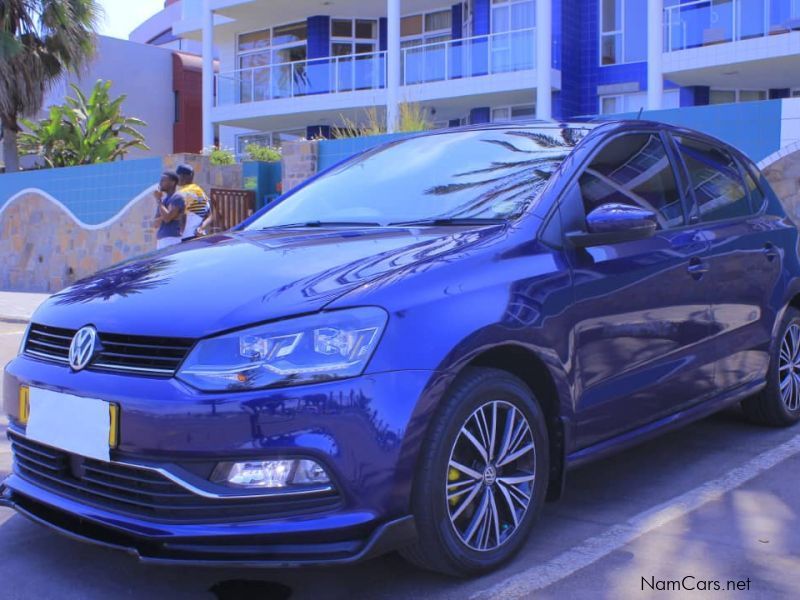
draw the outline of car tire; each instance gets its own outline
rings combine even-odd
[[[781,322],[778,335],[772,346],[766,386],[757,394],[744,400],[741,405],[745,414],[754,423],[776,427],[784,427],[794,425],[800,418],[800,311],[792,307],[788,307]]]
[[[424,443],[411,499],[418,533],[417,543],[400,551],[404,558],[421,568],[461,577],[478,575],[494,570],[520,550],[541,511],[547,492],[549,461],[548,433],[542,411],[533,393],[520,379],[504,371],[490,368],[469,368],[456,379],[439,408]]]

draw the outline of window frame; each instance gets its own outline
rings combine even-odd
[[[645,95],[645,103],[644,110],[647,110],[646,105],[646,90],[641,90],[634,92],[624,92],[608,94],[598,94],[598,115],[606,116],[616,114],[635,113],[639,110],[626,107],[626,100],[632,96]],[[603,113],[603,101],[606,99],[613,99],[621,104],[621,110],[615,113]],[[662,109],[664,106],[665,100],[670,97],[676,97],[678,101],[678,108],[680,104],[679,91],[678,87],[669,89],[664,89],[662,93]]]
[[[753,102],[769,100],[769,89],[737,88],[717,88],[709,88],[709,105],[716,106],[728,104],[732,102],[716,103],[712,103],[710,99],[713,92],[734,92],[734,99],[733,104],[736,104],[744,102]],[[763,93],[765,97],[759,100],[741,100],[741,92],[752,92]]]
[[[490,123],[511,123],[529,120],[532,117],[526,116],[514,118],[513,113],[514,109],[518,109],[523,108],[532,110],[535,118],[536,103],[530,103],[506,105],[492,106],[490,109]],[[508,118],[503,120],[494,120],[494,111],[507,110],[508,112]]]
[[[272,63],[272,52],[275,50],[287,49],[297,47],[303,45],[308,49],[308,23],[306,19],[302,21],[293,21],[250,30],[236,32],[234,50],[236,71],[238,71],[261,67],[250,67],[242,68],[240,58],[244,56],[248,56],[268,52],[269,54],[269,63],[263,67],[270,67],[281,63]],[[274,44],[274,29],[292,25],[304,25],[306,28],[306,39],[304,40],[279,44]],[[266,31],[270,32],[268,45],[262,48],[240,52],[240,37],[247,35]]]
[[[638,59],[628,58],[627,43],[626,39],[629,35],[626,30],[627,10],[626,8],[627,0],[619,0],[620,4],[620,29],[604,32],[603,27],[604,23],[603,18],[603,5],[606,0],[597,0],[598,10],[598,65],[601,67],[612,67],[627,64],[636,64],[648,61],[646,55]],[[620,37],[620,60],[612,63],[603,63],[603,47],[604,37]],[[645,48],[647,43],[647,32],[645,32]]]
[[[565,237],[569,229],[562,216],[563,211],[562,204],[568,201],[574,186],[579,185],[580,178],[594,159],[610,143],[623,136],[638,135],[656,135],[661,140],[677,185],[683,214],[683,225],[657,230],[673,232],[679,231],[696,226],[691,222],[688,202],[682,186],[678,162],[680,158],[676,153],[668,131],[658,128],[642,127],[619,131],[604,136],[595,142],[595,146],[574,169],[572,173],[559,192],[545,217],[536,238],[549,246],[553,246],[552,242],[541,238],[552,225],[553,218],[559,219],[561,246],[557,249],[563,249],[567,244]],[[583,218],[585,227],[586,212],[580,197]]]
[[[751,217],[762,215],[766,210],[769,201],[769,197],[763,186],[761,181],[763,174],[753,162],[745,156],[741,154],[734,154],[733,156],[739,167],[740,171],[740,175],[745,183],[745,187],[749,197],[751,210]],[[749,175],[754,182],[756,188],[762,196],[762,201],[760,206],[756,207],[754,203],[754,199],[750,189],[746,184],[745,174]]]
[[[528,3],[533,5],[534,11],[534,22],[535,20],[535,4],[537,0],[490,0],[490,34],[504,35],[513,33],[517,31],[524,31],[530,28],[525,27],[515,27],[512,19],[511,18],[511,5]],[[509,7],[509,28],[505,31],[495,31],[495,11],[500,7],[504,7],[505,6]]]
[[[379,19],[352,17],[331,17],[329,25],[329,42],[328,53],[329,57],[340,56],[345,55],[334,55],[333,50],[334,44],[349,44],[351,52],[347,56],[353,56],[357,54],[356,49],[358,45],[362,45],[371,44],[373,48],[371,52],[359,54],[372,55],[380,52],[380,23]],[[357,37],[356,21],[368,21],[374,24],[375,38],[365,38]],[[351,37],[335,36],[333,32],[334,21],[350,21],[352,34]]]
[[[620,29],[611,31],[604,31],[603,4],[608,0],[598,0],[598,31],[599,35],[598,56],[598,63],[600,67],[608,67],[623,64],[627,64],[625,58],[625,0],[619,0],[620,4]],[[621,60],[613,63],[603,63],[603,47],[604,37],[620,36],[620,40]]]
[[[685,179],[684,184],[689,191],[692,211],[689,221],[694,225],[704,224],[709,225],[720,223],[733,222],[749,219],[759,213],[753,212],[752,200],[741,169],[741,160],[735,151],[719,142],[691,133],[679,132],[669,132],[669,136],[674,152],[682,167],[682,175]],[[750,209],[746,215],[737,215],[721,219],[703,220],[697,200],[689,169],[680,150],[676,136],[692,140],[697,143],[709,145],[729,155],[736,167],[740,184],[744,190],[747,197],[747,204]],[[763,192],[758,179],[754,177],[759,189]],[[766,193],[765,200],[762,210],[766,207]]]
[[[452,12],[452,5],[445,7],[402,15],[401,20],[407,18],[416,17],[420,17],[421,21],[421,33],[404,36],[401,36],[401,49],[423,46],[434,43],[444,43],[453,39],[452,34],[453,29]],[[431,14],[442,13],[450,10],[451,17],[450,18],[451,22],[449,27],[430,31],[426,30],[427,16]],[[438,39],[446,37],[448,39]]]
[[[287,130],[263,131],[254,131],[238,133],[234,135],[234,154],[240,159],[246,155],[246,148],[240,148],[240,144],[243,138],[262,138],[269,141],[267,146],[276,149],[280,149],[280,145],[276,143],[276,137],[285,134],[301,134],[301,129],[293,130]],[[261,143],[255,140],[251,140],[250,143]]]

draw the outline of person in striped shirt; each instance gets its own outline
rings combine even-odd
[[[185,200],[185,210],[186,220],[182,235],[184,240],[208,234],[208,227],[213,223],[213,214],[210,202],[202,188],[194,183],[194,171],[190,164],[181,164],[176,169],[179,179],[179,185],[178,190]]]

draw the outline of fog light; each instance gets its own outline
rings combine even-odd
[[[285,488],[329,483],[330,480],[324,468],[315,461],[307,459],[282,459],[284,460],[252,461],[218,464],[211,477],[212,481],[235,487],[260,488]]]

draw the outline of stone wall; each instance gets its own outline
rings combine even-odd
[[[232,165],[211,165],[208,157],[197,154],[172,154],[163,159],[165,170],[173,170],[182,163],[190,164],[195,172],[195,183],[208,193],[211,188],[236,189],[244,189],[243,165],[239,163]]]
[[[318,170],[319,150],[319,141],[297,141],[285,143],[282,147],[282,192],[287,192],[302,183],[309,178],[317,174]]]
[[[787,213],[796,225],[800,226],[800,142],[796,142],[762,161],[759,165],[782,203]]]
[[[121,261],[155,249],[155,231],[153,227],[154,201],[150,190],[143,193],[114,218],[99,225],[89,226],[80,222],[58,201],[42,192],[27,192],[14,197],[0,209],[0,289],[36,292],[55,292],[77,280]]]

